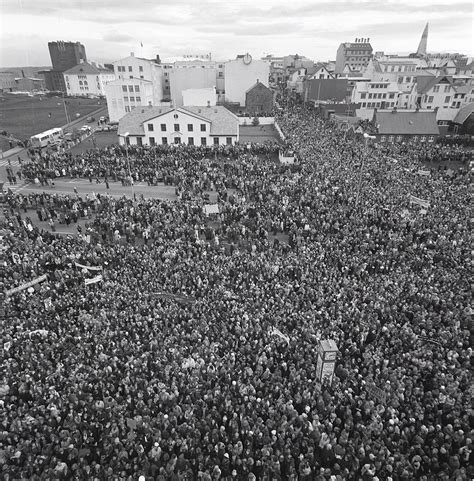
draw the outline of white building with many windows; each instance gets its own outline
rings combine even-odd
[[[63,73],[66,89],[68,95],[95,96],[101,96],[105,95],[105,88],[107,84],[115,80],[115,76],[114,72],[92,63],[83,62],[67,70]]]
[[[352,93],[352,102],[360,104],[360,109],[389,108],[397,107],[399,92],[398,86],[396,82],[372,81],[367,82],[359,82],[355,83]]]
[[[120,145],[154,145],[181,144],[201,146],[211,146],[234,145],[239,139],[239,121],[238,117],[222,106],[212,106],[206,107],[191,106],[177,108],[165,107],[146,107],[134,109],[120,120],[118,132]]]

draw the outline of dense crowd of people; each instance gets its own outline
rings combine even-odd
[[[176,200],[45,194],[8,195],[1,229],[3,268],[0,275],[1,290],[22,289],[2,296],[3,370],[0,385],[0,470],[2,479],[179,480],[459,480],[472,479],[472,321],[470,171],[466,167],[450,171],[426,168],[426,162],[446,156],[467,162],[468,158],[460,146],[367,146],[335,132],[332,126],[296,104],[282,104],[279,123],[298,159],[292,166],[276,162],[272,146],[235,147],[216,153],[200,148],[130,148],[128,154],[118,146],[77,157],[37,158],[23,166],[23,175],[30,178],[64,176],[124,178],[129,170],[133,179],[176,185]],[[316,371],[318,342],[332,338],[339,348],[334,379],[320,382]],[[38,228],[36,220],[67,219],[71,222],[85,221],[77,236],[61,236]],[[218,214],[206,215],[206,193],[217,192]],[[43,275],[47,277],[24,289],[20,288]]]

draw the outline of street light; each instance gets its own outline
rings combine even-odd
[[[129,178],[130,178],[132,194],[133,198],[135,198],[134,192],[133,179],[131,175],[130,163],[129,159],[128,146],[128,136],[131,134],[128,132],[126,132],[123,134],[124,140],[125,138],[126,155],[128,170]]]
[[[365,132],[364,132],[363,136],[365,140],[365,144],[364,155],[363,154],[362,159],[361,166],[359,176],[358,187],[355,204],[357,209],[359,204],[359,200],[361,187],[362,177],[364,166],[364,162],[367,156],[367,152],[368,140],[371,139],[375,139],[376,137],[377,136],[372,136]]]

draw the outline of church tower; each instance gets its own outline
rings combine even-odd
[[[427,52],[427,48],[428,30],[429,23],[427,23],[424,30],[420,40],[416,54],[418,56],[425,56]]]

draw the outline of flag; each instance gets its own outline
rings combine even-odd
[[[413,203],[418,205],[424,208],[428,208],[430,206],[430,202],[427,200],[422,199],[414,196],[410,194],[409,197],[410,203]]]
[[[85,279],[85,284],[86,286],[92,284],[102,281],[103,279],[102,275],[98,275],[90,279]]]
[[[102,270],[102,267],[100,266],[88,266],[81,264],[77,262],[75,262],[75,264],[76,266],[84,269],[91,270],[95,271]]]
[[[270,330],[270,334],[276,335],[287,342],[288,345],[290,341],[290,340],[289,336],[284,335],[280,330],[274,327]]]
[[[143,43],[141,41],[141,47],[143,47]]]

